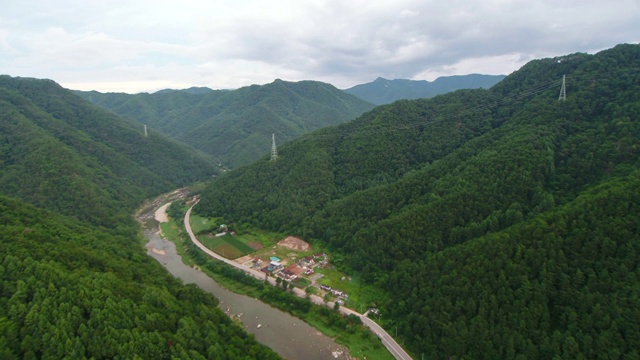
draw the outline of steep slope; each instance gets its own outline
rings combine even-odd
[[[215,102],[217,98],[228,92],[224,90],[192,89],[182,90],[163,90],[152,94],[146,93],[132,94],[120,93],[102,93],[95,91],[73,91],[84,99],[113,113],[140,125],[144,124],[151,128],[164,134],[169,137],[173,137],[201,124],[203,119],[199,117],[187,117],[186,115],[202,102]]]
[[[305,81],[294,83],[277,80],[272,83],[261,86],[255,85],[232,91],[213,91],[195,94],[186,92],[164,92],[153,94],[102,94],[94,92],[78,92],[82,97],[122,116],[148,125],[170,136],[216,157],[227,166],[234,167],[245,165],[268,154],[271,146],[271,134],[276,134],[277,143],[281,144],[303,134],[325,126],[334,125],[350,120],[373,108],[373,105],[343,92],[328,84],[311,81]]]
[[[229,358],[277,359],[277,355],[258,343],[217,308],[217,300],[194,286],[182,286],[154,260],[145,255],[140,241],[138,225],[130,215],[144,198],[198,180],[207,179],[217,170],[207,158],[154,132],[145,137],[142,130],[86,102],[51,81],[0,76],[0,252],[4,255],[0,265],[0,359],[73,358],[111,359],[116,358]]]
[[[262,359],[278,359],[277,355],[260,344],[240,327],[234,324],[217,306],[217,300],[193,286],[182,286],[154,260],[142,254],[139,243],[135,238],[136,228],[122,225],[117,232],[79,224],[76,220],[36,208],[20,201],[12,200],[0,194],[0,251],[4,254],[0,266],[0,359],[44,358],[59,359],[68,358],[79,359],[86,358],[103,359],[126,358],[160,359],[167,358],[202,359],[206,358],[227,359],[247,358]]]
[[[440,253],[430,254],[421,262],[401,262],[389,282],[391,291],[403,295],[395,306],[389,306],[390,317],[399,319],[400,333],[409,346],[433,359],[461,357],[493,359],[522,357],[531,359],[580,358],[592,359],[606,357],[633,358],[638,356],[638,350],[640,306],[639,261],[640,171],[627,176],[617,177],[584,192],[571,202],[548,213],[499,232],[471,240],[463,246],[454,247]],[[410,334],[421,334],[421,339]]]
[[[360,273],[366,280],[388,291],[385,326],[394,326],[415,354],[430,353],[434,357],[496,358],[521,356],[537,358],[559,355],[567,348],[567,357],[607,352],[610,344],[617,352],[632,356],[638,345],[638,325],[612,308],[598,307],[598,318],[574,328],[575,321],[564,318],[573,311],[581,318],[594,307],[579,304],[589,289],[609,287],[598,295],[602,304],[636,304],[638,258],[633,243],[638,242],[635,201],[640,149],[640,45],[621,45],[594,55],[579,54],[533,61],[489,90],[464,90],[426,100],[402,101],[379,107],[350,123],[301,137],[280,150],[277,162],[264,160],[221,177],[208,188],[196,210],[204,215],[225,217],[227,222],[249,223],[325,242],[335,251],[334,260]],[[469,263],[492,261],[495,251],[487,243],[511,237],[526,240],[526,233],[539,227],[541,243],[522,242],[525,248],[547,247],[547,269],[537,260],[494,262],[466,281],[457,274],[471,274],[475,267],[463,268]],[[606,260],[592,256],[581,272],[595,271],[591,285],[568,287],[565,280],[574,276],[581,260],[564,252],[588,241],[579,237],[593,229],[590,247],[615,247]],[[516,292],[523,280],[521,274],[529,265],[534,273],[553,273],[553,281],[546,279],[539,287]],[[607,284],[599,272],[610,270],[617,260],[626,264],[630,280]],[[468,283],[477,286],[464,294],[492,294],[494,289],[511,289],[500,301],[484,298],[471,301],[455,289]],[[505,309],[521,307],[523,302],[547,321],[529,321],[521,309],[510,319]],[[560,218],[602,218],[592,224],[571,221],[557,224],[556,239],[550,237],[550,224]],[[566,101],[557,101],[562,76],[566,74],[569,91]],[[424,296],[422,289],[429,292],[430,302],[415,302],[409,295]],[[614,245],[606,241],[606,232],[615,223]],[[610,197],[613,205],[600,212],[596,205]],[[563,291],[577,295],[572,300],[554,298]],[[607,337],[594,344],[597,332],[608,328]],[[437,291],[437,284],[454,284],[445,292]],[[493,272],[497,277],[489,282],[479,277]],[[546,348],[533,351],[531,344],[543,343]],[[504,251],[514,245],[506,241]],[[469,313],[460,312],[466,303]]]
[[[143,128],[136,128],[129,123],[89,104],[52,81],[14,78],[3,75],[0,79],[0,128],[0,192],[67,215],[72,215],[98,223],[102,223],[126,206],[131,210],[144,199],[152,195],[200,180],[207,179],[217,172],[212,160],[179,143],[167,139],[151,130],[145,138]]]
[[[421,80],[414,80],[400,79],[388,80],[383,78],[379,78],[372,82],[364,84],[357,85],[344,91],[376,105],[388,104],[401,99],[409,99],[429,98],[445,93],[463,89],[489,88],[502,80],[506,76],[502,75],[489,75],[471,74],[469,75],[447,76],[437,78],[432,82]]]

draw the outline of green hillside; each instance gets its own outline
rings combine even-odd
[[[415,355],[429,354],[431,358],[549,358],[555,356],[592,358],[624,355],[633,358],[640,345],[640,326],[631,312],[638,306],[638,224],[637,190],[640,162],[640,45],[621,45],[594,55],[578,54],[532,61],[489,90],[464,90],[425,100],[401,101],[375,109],[352,122],[306,135],[279,149],[279,159],[273,163],[265,159],[221,177],[209,186],[196,210],[204,216],[224,216],[226,223],[244,223],[294,234],[329,245],[339,266],[359,273],[367,282],[387,291],[388,298],[382,308],[384,326],[397,329],[399,337]],[[563,74],[567,79],[567,101],[557,101]]]
[[[505,75],[492,75],[471,74],[467,75],[445,76],[437,78],[433,81],[400,79],[389,80],[382,78],[378,78],[372,82],[358,85],[344,90],[346,92],[376,105],[388,104],[403,99],[409,100],[413,99],[428,98],[458,90],[466,89],[489,88],[503,79]]]
[[[328,84],[314,81],[290,82],[277,80],[264,86],[253,85],[232,91],[213,90],[208,92],[166,91],[153,94],[103,94],[95,92],[77,92],[80,96],[121,116],[149,126],[169,136],[214,156],[227,166],[236,167],[247,164],[269,154],[271,146],[271,135],[275,133],[278,144],[282,144],[296,137],[322,127],[339,124],[352,119],[373,108],[373,105],[343,92]]]
[[[101,224],[116,213],[121,212],[123,206],[130,210],[150,196],[200,180],[208,179],[218,171],[213,160],[151,130],[145,138],[142,127],[137,127],[84,101],[69,91],[48,80],[25,79],[0,76],[0,186],[0,192],[67,215],[72,215]]]
[[[182,286],[154,260],[146,255],[139,236],[139,227],[131,215],[144,199],[195,181],[208,179],[217,171],[210,159],[151,130],[146,138],[141,129],[84,101],[51,81],[0,76],[0,251],[3,255],[0,265],[0,358],[5,359],[162,359],[166,358],[207,359],[276,359],[277,355],[257,342],[217,308],[217,300],[194,286]]]
[[[0,250],[4,255],[0,267],[0,358],[5,359],[161,359],[168,358],[195,359],[236,359],[240,358],[271,359],[279,358],[271,350],[261,345],[227,317],[217,306],[217,300],[194,286],[182,286],[154,260],[144,255],[135,236],[135,227],[111,231],[83,225],[71,219],[0,195]]]

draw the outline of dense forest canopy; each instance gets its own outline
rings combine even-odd
[[[132,120],[139,124],[146,124],[168,136],[181,141],[218,158],[225,166],[234,167],[248,164],[268,154],[271,146],[271,135],[275,133],[279,145],[301,135],[325,126],[334,125],[350,120],[373,108],[372,104],[337,89],[330,84],[314,81],[289,82],[276,80],[270,84],[249,86],[234,90],[205,90],[163,91],[152,94],[126,94],[90,92],[75,92],[82,97],[121,116]]]
[[[152,130],[145,136],[142,126],[137,127],[103,110],[91,105],[52,81],[0,76],[0,193],[21,198],[36,205],[102,224],[115,214],[121,212],[123,206],[130,210],[149,197],[196,181],[210,179],[218,170],[212,159],[200,154],[184,145],[168,139]]]
[[[272,351],[261,345],[227,317],[217,306],[216,300],[193,285],[183,286],[152,259],[143,254],[135,237],[137,229],[129,227],[128,232],[103,230],[81,224],[71,219],[0,195],[0,251],[5,254],[0,267],[0,359],[42,359],[83,358],[106,359],[162,359],[167,358],[198,359],[279,358]]]
[[[144,199],[197,181],[209,179],[218,171],[212,160],[153,131],[145,136],[143,130],[90,104],[51,81],[0,76],[0,251],[3,255],[0,265],[0,359],[46,359],[81,358],[104,359],[206,359],[276,359],[277,355],[256,341],[218,309],[216,300],[196,287],[181,285],[154,260],[145,255],[139,236],[139,226],[130,216]]]
[[[620,45],[595,55],[579,54],[532,61],[489,90],[463,90],[426,100],[401,101],[374,109],[352,122],[305,135],[280,148],[278,161],[263,160],[224,175],[209,186],[196,210],[205,216],[223,216],[227,222],[245,223],[298,235],[329,245],[344,267],[360,273],[368,282],[388,291],[389,299],[383,307],[387,326],[397,326],[399,336],[414,354],[430,354],[431,358],[549,358],[556,355],[568,358],[635,357],[640,346],[638,315],[638,218],[640,130],[640,45]],[[567,101],[558,101],[562,77],[566,75]]]

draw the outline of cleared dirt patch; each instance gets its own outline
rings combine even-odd
[[[310,246],[308,243],[303,240],[296,237],[290,236],[278,242],[278,245],[292,250],[301,252],[309,250]]]
[[[245,263],[249,261],[254,259],[254,256],[250,255],[246,255],[235,259],[236,262],[244,264]]]
[[[248,242],[247,245],[248,245],[255,250],[261,250],[263,247],[263,245],[259,243],[253,242]]]

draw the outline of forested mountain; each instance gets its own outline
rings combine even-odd
[[[248,358],[278,358],[273,352],[259,344],[218,309],[214,298],[193,286],[183,287],[154,260],[145,255],[139,236],[139,226],[130,216],[145,198],[199,180],[209,179],[217,170],[211,160],[152,131],[145,137],[142,129],[88,103],[51,81],[0,76],[0,251],[3,255],[0,265],[0,359],[51,359],[74,358],[112,359],[213,358],[227,359]]]
[[[77,92],[80,96],[121,116],[147,125],[175,139],[179,140],[218,158],[225,166],[234,167],[244,165],[269,154],[271,146],[271,134],[275,134],[277,143],[281,144],[310,131],[326,126],[339,124],[352,119],[373,108],[373,105],[337,89],[329,84],[312,81],[290,82],[277,80],[264,86],[254,85],[231,91],[222,90],[210,91],[164,91],[152,94],[103,94],[96,92]]]
[[[384,325],[394,329],[417,358],[423,353],[430,358],[635,358],[640,347],[640,273],[640,189],[640,45],[621,45],[594,55],[580,54],[532,61],[490,89],[464,90],[424,100],[402,101],[379,107],[347,124],[321,130],[302,137],[279,149],[278,161],[263,160],[221,176],[208,187],[195,211],[208,216],[224,216],[228,223],[246,223],[290,233],[327,244],[334,253],[333,259],[387,292],[388,298],[382,308]],[[562,76],[566,75],[567,101],[558,101]]]
[[[227,317],[217,306],[217,300],[194,286],[182,286],[154,260],[144,255],[136,238],[136,227],[122,225],[118,231],[99,229],[0,195],[0,251],[4,254],[0,266],[0,359],[81,359],[85,358],[102,359],[236,359],[240,358],[271,359],[279,358],[271,350],[261,345]]]
[[[145,138],[142,126],[137,127],[111,114],[88,103],[52,81],[0,76],[0,188],[0,193],[21,198],[36,205],[99,223],[117,213],[126,205],[130,210],[149,196],[197,181],[209,178],[218,171],[213,160],[151,130]]]
[[[374,81],[369,83],[357,85],[344,91],[376,105],[388,104],[401,99],[412,99],[429,98],[457,90],[466,89],[489,88],[503,79],[505,75],[491,75],[471,74],[469,75],[445,76],[437,78],[432,82],[421,80],[415,80],[399,79],[389,80],[382,78],[378,78]]]

